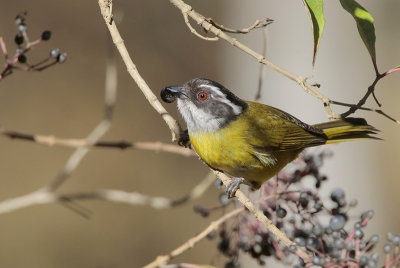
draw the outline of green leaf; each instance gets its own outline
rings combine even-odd
[[[323,10],[323,0],[303,0],[308,12],[313,31],[314,41],[313,61],[313,65],[314,65],[319,44],[323,31],[325,24],[325,20]]]
[[[374,20],[371,14],[364,8],[355,1],[353,0],[339,0],[343,8],[352,15],[356,22],[359,34],[368,50],[371,57],[375,66],[376,63],[375,42],[376,40],[374,24]]]

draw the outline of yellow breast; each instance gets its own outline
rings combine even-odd
[[[259,168],[263,168],[260,162],[254,158],[254,148],[249,144],[247,134],[248,130],[248,126],[240,123],[240,119],[232,122],[228,125],[215,132],[199,133],[201,132],[190,133],[189,137],[194,148],[198,154],[206,163],[212,167],[226,172],[234,176],[238,176],[242,177],[246,175],[249,169]]]

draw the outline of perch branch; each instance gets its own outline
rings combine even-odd
[[[129,73],[132,77],[148,101],[155,110],[160,114],[167,124],[171,131],[172,136],[172,140],[175,141],[179,135],[180,131],[180,128],[177,122],[166,110],[151,90],[145,81],[139,73],[137,68],[133,62],[124,44],[124,42],[113,19],[112,14],[112,1],[106,0],[99,0],[98,2],[100,7],[101,13],[104,19],[110,33],[113,41],[119,52],[126,66]]]
[[[287,237],[285,233],[281,232],[272,222],[271,220],[267,218],[261,210],[256,206],[250,200],[241,190],[236,190],[236,196],[241,203],[264,225],[268,231],[274,235],[278,241],[283,243],[288,249],[290,245],[295,245],[297,248],[296,254],[303,259],[306,263],[311,260],[311,256],[307,253],[302,250],[293,242]],[[213,171],[219,179],[220,178],[226,188],[232,180],[229,177],[223,173],[217,171]]]

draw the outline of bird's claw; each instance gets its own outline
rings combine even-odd
[[[231,182],[229,184],[226,189],[226,193],[229,199],[235,197],[236,192],[240,187],[240,185],[244,182],[244,178],[233,178]]]
[[[190,147],[190,141],[189,137],[188,130],[182,130],[180,133],[180,135],[178,141],[178,145],[182,146],[186,148]]]

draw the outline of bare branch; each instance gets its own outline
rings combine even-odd
[[[272,222],[271,220],[267,218],[261,210],[256,206],[250,200],[241,190],[236,190],[236,196],[239,201],[266,227],[268,231],[274,235],[278,241],[278,242],[282,242],[285,246],[289,248],[289,246],[293,245],[297,247],[296,254],[303,259],[306,263],[311,260],[311,256],[307,253],[302,250],[293,242],[287,237],[285,233],[281,232]],[[228,176],[218,171],[213,171],[219,179],[220,178],[225,186],[226,188],[230,184],[231,180]]]
[[[184,20],[190,31],[198,37],[204,40],[209,41],[218,41],[218,37],[206,37],[200,34],[194,29],[190,23],[188,18],[187,11],[182,11],[182,12],[184,19]]]
[[[359,109],[363,106],[370,95],[374,93],[375,87],[379,80],[385,76],[378,73],[375,79],[371,85],[369,86],[367,91],[365,94],[359,101],[356,105],[351,106],[349,110],[348,111],[341,114],[340,116],[343,118],[347,117],[348,116],[353,113]],[[379,102],[378,103],[379,105]]]
[[[274,22],[274,20],[268,18],[261,20],[256,20],[254,24],[247,28],[239,29],[232,29],[224,26],[215,22],[212,18],[208,18],[207,21],[215,27],[225,32],[242,34],[246,34],[255,29],[262,28],[263,28]]]
[[[159,256],[152,262],[142,268],[154,268],[159,267],[167,264],[171,260],[189,249],[193,248],[196,244],[204,238],[211,232],[218,229],[219,226],[226,221],[244,211],[244,207],[240,207],[226,214],[217,220],[210,223],[208,227],[206,228],[196,236],[191,238],[174,250],[167,255],[163,255]]]
[[[123,150],[128,149],[133,149],[148,150],[158,152],[166,152],[178,154],[185,156],[194,156],[196,155],[194,151],[174,144],[169,144],[156,141],[157,142],[139,142],[117,141],[99,141],[92,144],[86,139],[67,139],[55,137],[54,135],[44,135],[30,134],[8,130],[7,130],[0,126],[0,133],[12,139],[16,139],[30,141],[34,142],[38,144],[50,146],[61,146],[74,148],[89,147],[114,148]]]
[[[255,101],[259,101],[261,98],[261,93],[263,81],[263,76],[264,64],[259,64],[258,82],[258,86],[255,97]],[[262,29],[263,45],[263,54],[264,58],[266,58],[267,48],[267,34],[265,29]]]
[[[101,12],[109,30],[113,41],[118,50],[119,51],[128,71],[148,101],[156,111],[160,114],[167,124],[171,131],[172,136],[172,140],[175,141],[179,135],[180,131],[180,128],[177,122],[165,109],[151,90],[145,81],[141,76],[138,71],[129,54],[124,44],[124,42],[112,17],[112,1],[104,0],[98,0]]]
[[[382,115],[392,121],[398,124],[400,124],[400,121],[384,112],[384,111],[380,109],[376,109],[367,107],[360,107],[356,109],[358,109],[368,111],[375,112]],[[335,101],[334,102],[332,99],[331,104],[343,106],[348,107],[352,107],[356,106],[355,104],[351,104]]]
[[[177,206],[199,197],[201,195],[196,195],[190,194],[181,199],[174,200],[162,197],[155,197],[146,195],[136,192],[128,192],[120,190],[104,189],[99,190],[66,193],[57,193],[44,190],[40,190],[18,197],[11,198],[0,202],[0,214],[7,213],[32,206],[69,201],[92,199],[96,199],[133,205],[142,205],[151,207],[155,209],[164,209]],[[199,184],[192,190],[193,191],[200,186],[205,192],[205,188]],[[204,184],[204,181],[200,182]]]

